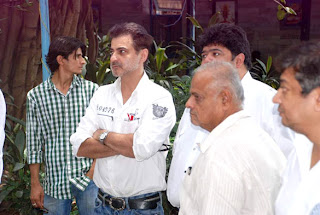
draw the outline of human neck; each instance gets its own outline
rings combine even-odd
[[[53,74],[51,79],[53,83],[59,91],[65,95],[66,95],[71,85],[73,78],[73,74],[65,73],[59,70],[58,70]]]
[[[239,68],[238,69],[238,73],[240,77],[240,80],[242,80],[244,76],[245,76],[248,71],[246,67],[244,65]]]
[[[130,73],[131,74],[126,74],[126,75],[121,77],[121,91],[123,99],[123,104],[125,104],[130,97],[132,93],[136,88],[144,73],[143,68],[142,68],[138,70]]]

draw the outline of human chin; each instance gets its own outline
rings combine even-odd
[[[191,114],[190,117],[191,117],[191,121],[193,125],[199,126],[199,122],[197,118],[194,114]]]

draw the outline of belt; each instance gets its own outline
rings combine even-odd
[[[126,207],[129,209],[138,209],[142,210],[149,209],[153,209],[157,208],[157,204],[160,200],[160,194],[158,193],[155,194],[150,196],[140,198],[126,197],[125,198],[119,197],[113,197],[108,194],[105,193],[99,189],[98,194],[98,199],[100,199],[105,205],[109,205],[112,209],[120,211],[125,209]],[[128,205],[125,203],[128,202]]]

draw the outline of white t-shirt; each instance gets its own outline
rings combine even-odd
[[[316,206],[320,204],[320,161],[310,169],[312,149],[313,145],[305,136],[301,135],[296,135],[295,145],[296,149],[289,155],[287,166],[284,172],[283,177],[282,186],[276,201],[275,207],[276,215],[310,215]]]
[[[281,118],[277,110],[278,106],[271,101],[276,92],[273,88],[263,83],[252,78],[248,71],[241,81],[243,86],[245,99],[244,102],[244,110],[251,115],[255,123],[265,130],[274,140],[280,148],[283,153],[287,157],[293,148],[294,132],[288,128],[284,127],[281,123]],[[170,168],[168,179],[167,195],[169,201],[173,206],[178,207],[180,206],[179,199],[179,194],[182,182],[188,167],[192,166],[200,153],[198,149],[197,144],[201,143],[209,133],[199,126],[195,126],[191,123],[189,109],[185,109],[179,125],[174,144],[173,156]]]
[[[166,190],[165,176],[166,172],[166,157],[167,153],[159,151],[163,144],[169,143],[169,134],[175,123],[176,119],[175,108],[171,94],[163,88],[149,80],[146,74],[144,74],[135,90],[124,105],[121,92],[121,78],[117,78],[116,83],[100,87],[95,93],[91,100],[85,115],[81,120],[76,132],[71,137],[71,142],[73,145],[73,154],[76,155],[82,142],[91,137],[97,129],[105,129],[109,131],[123,134],[134,133],[133,144],[133,151],[135,158],[131,158],[120,155],[97,159],[93,179],[96,185],[105,192],[113,196],[120,197],[128,197],[152,192]]]
[[[243,111],[239,111],[226,119],[214,129],[200,146],[201,154],[189,173],[185,177],[181,192],[181,207],[179,213],[181,215],[193,215],[197,214],[206,215],[239,215],[241,214],[252,215],[274,214],[274,203],[281,185],[281,174],[285,165],[285,158],[280,150],[269,135],[255,124],[249,116]]]

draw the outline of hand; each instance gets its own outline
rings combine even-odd
[[[100,141],[100,136],[103,132],[108,131],[103,129],[99,129],[95,131],[92,137],[96,140]]]
[[[40,183],[36,183],[38,184],[31,184],[31,190],[30,199],[33,207],[38,208],[43,208],[44,206],[44,192],[42,187]]]
[[[96,161],[96,159],[94,159],[91,166],[89,170],[86,174],[86,176],[90,178],[92,180],[93,179],[93,175]]]

